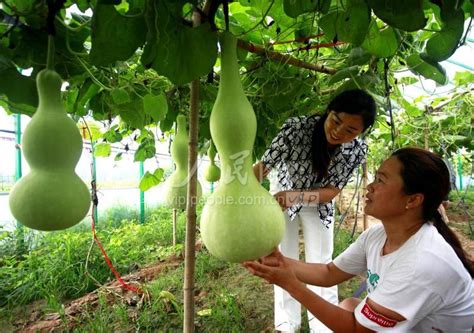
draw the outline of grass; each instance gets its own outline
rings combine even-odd
[[[98,303],[76,315],[74,321],[64,314],[64,306],[70,300],[78,298],[98,288],[91,275],[102,285],[115,279],[106,264],[97,246],[91,246],[91,230],[87,222],[62,232],[42,233],[25,230],[25,251],[21,256],[17,255],[17,234],[5,232],[0,247],[0,325],[14,329],[13,325],[16,321],[26,320],[34,307],[39,313],[39,319],[52,312],[59,313],[64,328],[76,332],[140,331],[149,332],[178,332],[182,331],[183,311],[183,286],[184,262],[176,268],[169,268],[145,286],[148,297],[140,302],[131,303],[125,298],[110,297],[110,293],[102,291]],[[197,253],[195,271],[195,282],[196,332],[269,332],[273,330],[273,287],[262,280],[252,276],[238,264],[230,264],[215,258],[203,250]],[[103,218],[97,227],[98,236],[117,270],[123,275],[151,264],[155,264],[174,253],[182,251],[182,246],[172,247],[171,209],[157,207],[148,211],[145,224],[138,223],[134,217],[134,211],[125,207],[118,207],[107,213],[107,219]],[[341,228],[335,242],[336,255],[344,250],[350,242],[350,233]],[[181,212],[178,217],[177,244],[184,243],[185,217]],[[339,287],[341,298],[352,294],[359,284],[358,280]]]

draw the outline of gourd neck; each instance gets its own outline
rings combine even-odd
[[[36,76],[37,89],[39,97],[39,105],[37,111],[44,112],[65,113],[61,100],[61,88],[62,82],[61,78],[58,73],[53,70],[45,69],[38,73],[37,78]]]
[[[243,185],[247,185],[249,181],[253,181],[255,177],[253,173],[252,164],[252,156],[250,151],[234,155],[231,157],[221,157],[221,167],[222,173],[221,182],[224,184],[228,184],[238,182]]]
[[[208,156],[210,160],[210,164],[213,165],[215,164],[214,159],[215,161],[215,149],[213,144],[211,140],[209,148],[207,152]]]
[[[227,91],[231,91],[235,95],[237,93],[245,96],[241,82],[240,78],[238,61],[237,60],[237,39],[229,32],[225,32],[220,35],[219,40],[221,47],[221,68],[219,90],[221,92]]]

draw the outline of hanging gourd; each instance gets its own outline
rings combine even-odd
[[[211,139],[210,144],[210,145],[207,152],[210,162],[210,164],[204,173],[204,176],[207,181],[212,183],[217,181],[219,180],[221,175],[221,171],[214,161],[216,153],[214,145]]]
[[[211,136],[217,148],[221,162],[222,174],[219,187],[208,199],[203,209],[201,220],[201,235],[203,242],[211,254],[228,261],[237,262],[255,259],[268,254],[281,242],[285,229],[284,217],[280,207],[271,194],[259,184],[252,170],[252,151],[256,133],[256,117],[252,107],[245,95],[241,84],[236,54],[236,38],[228,32],[224,32],[220,37],[221,55],[221,69],[219,89],[216,101],[213,107],[210,119]]]
[[[187,198],[188,170],[188,136],[186,128],[186,119],[184,115],[178,115],[176,120],[177,124],[177,129],[171,147],[170,151],[172,159],[176,167],[174,171],[167,180],[165,184],[166,191],[165,196],[165,202],[168,207],[184,210],[186,208]],[[197,182],[197,199],[198,201],[202,193],[201,183]]]
[[[88,187],[74,171],[82,152],[82,138],[80,132],[75,123],[68,115],[61,101],[61,77],[54,71],[51,58],[54,50],[52,37],[50,35],[48,53],[48,67],[37,74],[36,80],[39,99],[39,105],[31,120],[25,129],[22,140],[22,150],[30,167],[30,172],[15,184],[10,194],[9,203],[12,214],[20,223],[30,228],[44,231],[61,230],[75,225],[85,217],[89,210],[91,201]]]

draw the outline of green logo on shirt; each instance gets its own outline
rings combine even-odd
[[[369,287],[369,291],[372,291],[376,289],[380,277],[378,274],[374,273],[373,274],[369,268],[367,271],[367,279],[370,285]]]

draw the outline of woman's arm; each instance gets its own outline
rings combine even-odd
[[[327,185],[326,187],[321,188],[298,190],[289,190],[277,192],[274,196],[282,208],[286,209],[296,204],[309,205],[317,204],[322,203],[326,203],[332,201],[342,190],[331,185]]]
[[[259,161],[253,165],[253,171],[256,177],[259,182],[262,182],[265,177],[267,176],[270,171],[270,169],[265,167],[265,166],[262,161]]]
[[[312,270],[308,269],[309,274],[322,274],[322,277],[308,280],[319,282],[328,278],[327,276],[332,270],[326,270],[322,267],[327,265],[307,264],[303,263],[299,264],[296,261],[283,257],[279,251],[275,251],[271,256],[272,263],[262,258],[263,263],[253,262],[245,262],[244,265],[251,273],[264,279],[270,283],[275,284],[286,290],[298,301],[327,326],[336,332],[374,332],[360,325],[356,320],[353,312],[348,311],[326,301],[308,289],[304,283],[299,278],[304,270],[310,266]],[[345,278],[353,276],[345,273]],[[333,267],[338,270],[334,264]]]

